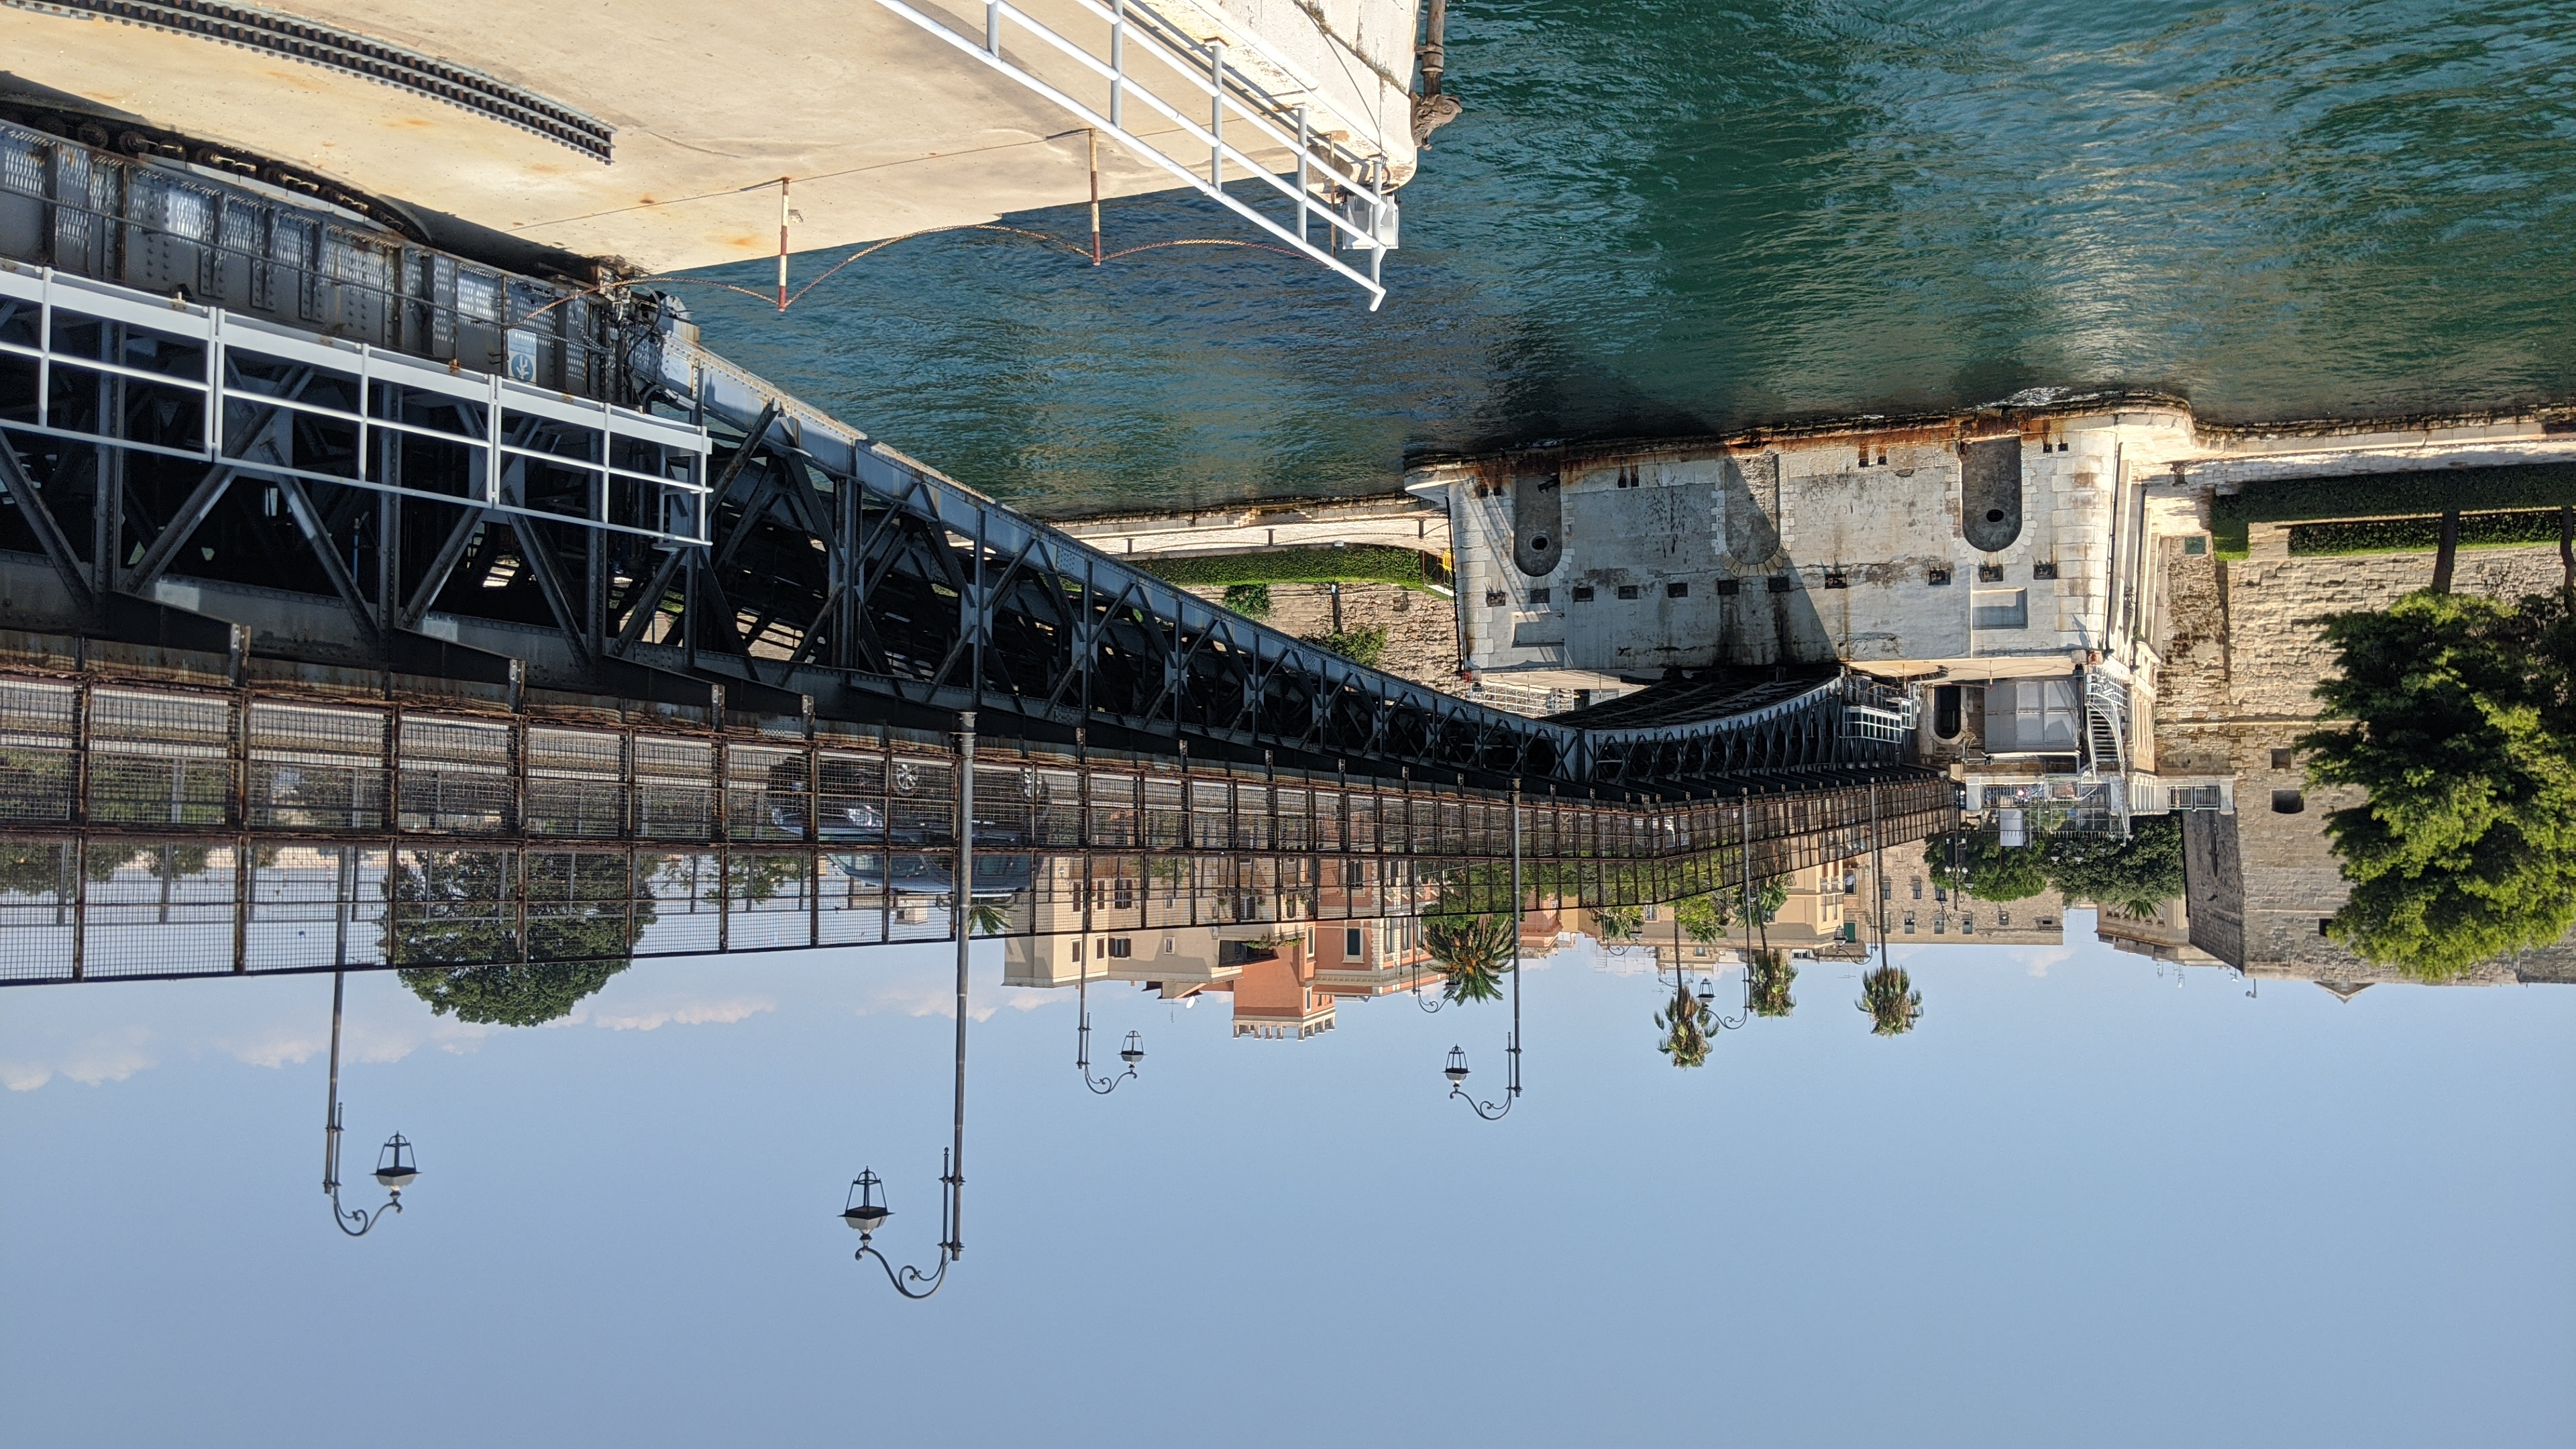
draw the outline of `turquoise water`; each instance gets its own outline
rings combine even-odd
[[[1464,0],[1452,10],[1450,87],[1466,104],[1403,194],[1405,248],[1389,259],[1385,309],[1306,262],[1238,249],[1164,249],[1099,270],[1031,243],[966,232],[906,242],[841,273],[785,318],[712,288],[689,292],[713,343],[854,423],[969,482],[1050,514],[1393,488],[1406,458],[1540,442],[1724,431],[1759,421],[1976,404],[2034,385],[2145,387],[2186,396],[2204,418],[2239,420],[2450,411],[2576,398],[2576,11],[2568,4],[1717,4]],[[1168,237],[1250,235],[1198,202],[1145,197],[1106,208],[1111,247]],[[1012,218],[1070,238],[1087,225],[1079,207]],[[797,259],[810,276],[838,254]]]

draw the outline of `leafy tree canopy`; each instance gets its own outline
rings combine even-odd
[[[517,1026],[535,1025],[561,1017],[630,964],[633,945],[656,917],[652,892],[640,879],[631,884],[623,854],[528,853],[517,879],[512,876],[517,857],[501,850],[400,853],[387,881],[400,980],[439,1014],[454,1014],[462,1021]]]
[[[1685,898],[1675,903],[1673,909],[1676,923],[1692,940],[1705,944],[1712,944],[1722,940],[1726,931],[1733,923],[1732,901],[1713,892]]]
[[[2360,954],[2425,979],[2448,979],[2495,957],[2556,942],[2576,920],[2576,632],[2571,595],[2533,596],[2514,606],[2490,599],[2430,592],[2410,595],[2384,610],[2329,618],[2324,636],[2337,655],[2338,672],[2316,691],[2334,721],[2300,740],[2312,785],[2360,787],[2367,800],[2328,814],[2325,827],[2354,893],[2329,925],[2329,934]]]
[[[1925,862],[1937,884],[1987,902],[2007,903],[2037,895],[2048,887],[2043,848],[2037,846],[2003,847],[1997,835],[1979,830],[1964,830],[1931,836],[1925,845]]]
[[[2176,814],[2137,817],[2127,841],[2086,834],[2067,834],[2054,837],[2043,848],[2046,877],[2069,901],[2082,900],[2107,909],[2124,910],[2136,918],[2152,916],[2161,904],[2184,894],[2181,818]]]

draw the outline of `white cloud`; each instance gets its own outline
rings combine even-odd
[[[654,1031],[665,1025],[733,1024],[777,1008],[776,998],[764,996],[721,1000],[705,1000],[591,1013],[588,1024],[613,1031]]]

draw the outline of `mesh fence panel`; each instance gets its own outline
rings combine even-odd
[[[247,822],[254,828],[377,830],[385,825],[387,772],[383,767],[386,716],[374,711],[319,708],[254,701],[248,714]]]
[[[355,846],[342,847],[289,845],[261,850],[253,862],[251,906],[244,933],[247,970],[254,972],[373,966],[384,962],[386,897],[384,886],[389,852]]]
[[[41,681],[0,680],[0,822],[15,824],[46,824],[71,821],[76,801],[77,762],[74,754],[76,693],[71,686]]]
[[[731,949],[742,950],[809,945],[812,932],[809,865],[806,855],[737,851],[730,859],[728,941]]]
[[[214,697],[98,688],[91,692],[89,810],[92,821],[123,825],[217,825],[226,823],[232,772],[229,758],[233,720],[232,702]]]
[[[739,840],[804,840],[811,793],[805,754],[797,749],[744,745],[730,746],[726,758],[726,819],[729,837]]]
[[[79,895],[76,875],[77,845],[70,840],[0,842],[0,981],[50,981],[72,979],[74,907]]]
[[[624,833],[626,810],[623,776],[624,738],[618,734],[531,727],[527,732],[526,820],[530,834],[614,839]]]
[[[151,975],[230,973],[233,961],[237,886],[235,878],[236,852],[232,846],[180,841],[164,843],[121,842],[111,851],[95,839],[91,845],[84,953],[85,977],[93,979]],[[110,869],[107,861],[120,853],[126,858]]]
[[[707,840],[715,835],[714,748],[708,741],[640,736],[633,741],[636,832],[650,839]]]
[[[400,827],[407,832],[507,833],[516,829],[517,795],[509,726],[493,722],[405,716],[400,731]]]

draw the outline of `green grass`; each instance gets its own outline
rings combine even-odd
[[[2431,551],[2439,548],[2440,520],[2439,516],[2293,525],[2289,530],[2289,552],[2295,556],[2324,556]],[[2560,536],[2560,515],[2554,510],[2538,512],[2463,514],[2458,544],[2464,549],[2558,543]]]
[[[1327,649],[1367,668],[1381,668],[1388,641],[1388,630],[1381,627],[1365,627],[1342,631],[1303,636],[1300,641]]]
[[[2576,504],[2576,463],[2551,463],[2271,480],[2248,484],[2238,493],[2217,497],[2213,509],[2213,547],[2218,559],[2241,561],[2248,556],[2250,524],[2313,522],[2389,516],[2409,517],[2455,509],[2468,513],[2503,513]]]
[[[1135,559],[1136,566],[1176,585],[1222,587],[1292,583],[1378,582],[1419,589],[1426,585],[1425,554],[1399,547],[1374,545],[1342,548],[1320,547],[1284,549],[1254,553]]]

